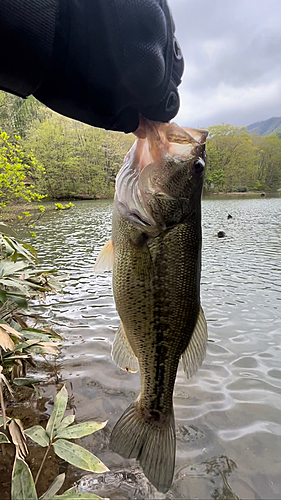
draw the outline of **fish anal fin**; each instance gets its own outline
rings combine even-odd
[[[99,254],[97,258],[96,262],[94,266],[94,272],[96,273],[100,273],[107,270],[111,270],[113,269],[114,259],[114,246],[112,240],[110,240],[102,249]]]
[[[113,342],[111,355],[113,360],[120,369],[135,373],[138,371],[138,361],[131,348],[126,338],[123,327],[122,322],[121,322],[119,327],[115,335],[114,342]]]
[[[139,461],[144,473],[150,482],[161,492],[166,493],[172,484],[175,462],[175,444],[176,446],[174,417],[172,407],[169,413],[161,418],[161,424],[150,419],[144,419],[144,413],[140,407],[140,399],[131,404],[123,414],[113,429],[110,440],[110,448],[125,458],[135,458]]]
[[[200,308],[198,318],[191,338],[188,345],[181,358],[182,362],[183,369],[187,376],[187,378],[191,378],[193,376],[197,373],[198,369],[202,364],[205,357],[208,334],[207,331],[207,325],[203,310],[200,305]]]

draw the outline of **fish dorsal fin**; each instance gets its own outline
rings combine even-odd
[[[205,357],[207,341],[208,334],[207,331],[207,325],[203,310],[200,306],[197,322],[188,346],[182,356],[182,361],[183,369],[187,376],[187,378],[190,378],[197,373],[198,368],[201,366]]]
[[[107,270],[111,270],[113,269],[114,257],[114,246],[112,240],[110,240],[102,249],[99,254],[97,258],[96,262],[94,266],[94,272],[96,273],[100,273]]]
[[[131,348],[125,336],[122,321],[116,333],[111,352],[112,358],[116,365],[123,370],[129,371],[134,373],[138,371],[138,361]]]

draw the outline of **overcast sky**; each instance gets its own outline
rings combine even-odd
[[[182,49],[185,61],[185,71],[180,89],[181,101],[180,111],[175,120],[181,125],[200,127],[223,123],[230,123],[234,125],[244,125],[281,115],[281,0],[169,0],[176,26],[176,34]]]

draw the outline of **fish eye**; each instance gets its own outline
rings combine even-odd
[[[202,158],[198,159],[193,163],[192,168],[193,172],[198,175],[203,173],[205,167],[205,163]]]

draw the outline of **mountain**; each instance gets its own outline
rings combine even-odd
[[[252,134],[255,134],[263,136],[267,136],[271,134],[276,134],[277,132],[281,132],[281,117],[273,117],[269,119],[264,121],[258,122],[251,124],[247,127],[247,131]]]

